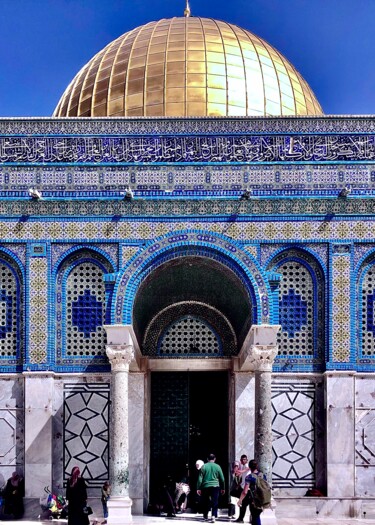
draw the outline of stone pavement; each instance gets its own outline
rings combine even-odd
[[[189,514],[180,514],[173,518],[168,518],[161,516],[133,516],[133,521],[134,525],[170,525],[174,522],[175,525],[199,525],[204,523],[201,515]],[[292,518],[278,518],[278,525],[354,525],[366,525],[375,524],[375,519],[364,519],[344,518],[340,519],[318,518],[303,520]],[[38,524],[43,525],[66,525],[67,520],[53,520],[41,521],[36,518],[35,520],[25,519],[14,521],[5,521],[10,525],[16,525],[22,523],[22,525],[34,525]],[[217,519],[216,524],[221,525],[226,525],[233,522],[223,515]],[[95,518],[89,521],[91,525],[101,525],[102,518],[97,519]],[[247,525],[247,520],[244,525]]]

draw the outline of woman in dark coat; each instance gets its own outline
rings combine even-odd
[[[22,518],[24,511],[23,499],[24,495],[24,479],[17,472],[13,472],[12,476],[8,480],[3,494],[4,500],[4,514],[8,516],[12,516],[16,519]]]
[[[85,480],[80,475],[80,471],[77,465],[72,470],[71,476],[67,482],[66,497],[68,501],[68,525],[89,525],[89,520],[88,515],[84,513],[84,507],[86,507],[87,499],[87,493]]]

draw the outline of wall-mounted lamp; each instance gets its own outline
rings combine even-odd
[[[131,188],[128,187],[124,193],[123,196],[124,196],[124,200],[129,201],[130,201],[134,198],[134,194]]]
[[[339,194],[339,197],[345,198],[346,197],[350,194],[350,187],[346,186],[343,188],[342,188]]]
[[[42,196],[41,192],[36,189],[32,188],[30,188],[29,191],[29,196],[33,199],[38,200],[42,198]]]
[[[242,200],[249,200],[252,194],[252,191],[249,189],[248,189],[244,191],[240,198]]]

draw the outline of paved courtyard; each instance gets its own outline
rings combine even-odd
[[[280,518],[278,521],[278,525],[316,525],[320,524],[329,525],[366,525],[375,524],[375,519],[355,519],[353,518],[339,519],[317,518],[309,520],[303,520],[292,518]],[[197,525],[204,522],[201,516],[190,514],[185,514],[183,515],[179,515],[174,518],[168,518],[161,516],[133,516],[133,521],[134,525],[160,525],[173,522],[183,525]],[[18,523],[22,522],[22,525],[34,525],[38,523],[42,525],[52,524],[57,525],[60,523],[62,525],[66,525],[67,520],[57,520],[41,521],[37,519],[32,520],[28,519],[23,519],[16,521],[6,521],[10,525],[15,525]],[[219,517],[216,523],[227,524],[232,522],[225,516],[219,516]],[[89,522],[93,525],[101,525],[103,519],[94,519]],[[249,522],[246,520],[245,525]]]

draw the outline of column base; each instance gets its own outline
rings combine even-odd
[[[126,525],[132,523],[132,516],[131,512],[132,500],[128,497],[114,497],[112,495],[107,504],[108,506],[108,512],[107,525]]]

